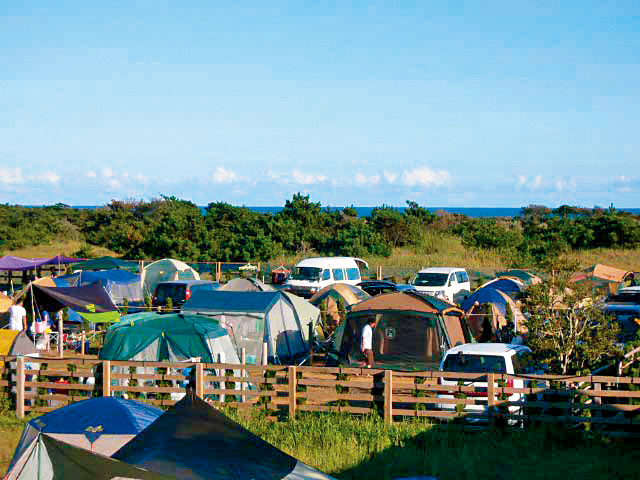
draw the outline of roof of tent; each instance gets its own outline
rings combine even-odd
[[[45,287],[38,285],[33,285],[31,291],[35,299],[36,304],[40,310],[55,311],[68,307],[72,309],[88,320],[93,322],[106,321],[114,321],[119,317],[119,313],[116,307],[106,291],[102,286],[96,285],[81,287]]]
[[[152,293],[158,283],[165,281],[182,280],[199,280],[200,277],[197,271],[187,264],[181,261],[173,259],[162,259],[151,263],[146,266],[141,274],[143,288],[146,293]]]
[[[144,350],[151,344],[160,339],[165,340],[172,349],[180,352],[186,357],[202,357],[203,361],[208,362],[213,361],[212,354],[209,347],[208,340],[220,337],[228,337],[227,331],[215,321],[202,316],[176,313],[168,314],[162,314],[154,312],[143,312],[122,317],[121,321],[113,325],[109,329],[99,356],[101,359],[118,360],[128,360]],[[232,346],[224,353],[229,355],[228,362],[233,364],[235,352]],[[155,353],[160,361],[164,358],[165,353],[160,346]]]
[[[363,290],[353,285],[342,283],[335,283],[325,287],[319,291],[309,299],[309,302],[315,305],[318,305],[328,296],[334,297],[339,296],[344,300],[346,305],[354,305],[370,298],[370,295]]]
[[[496,272],[496,275],[500,277],[511,277],[516,278],[522,281],[527,285],[535,284],[541,282],[540,277],[531,271],[519,269],[511,269],[504,271]]]
[[[435,297],[415,291],[404,291],[400,292],[394,292],[375,296],[356,305],[352,306],[351,312],[380,311],[410,311],[435,314],[450,311],[464,313],[460,309]]]
[[[631,276],[632,272],[627,271],[601,264],[597,264],[580,272],[577,272],[572,276],[570,281],[575,282],[590,281],[594,281],[602,283],[621,283],[627,279],[627,277]]]
[[[275,289],[259,280],[254,278],[235,278],[218,288],[219,291],[251,292],[260,291],[274,291]]]
[[[121,269],[137,271],[139,267],[138,261],[129,261],[114,257],[108,256],[104,256],[99,258],[87,260],[76,265],[76,268],[84,271],[91,270],[104,270]]]
[[[25,479],[45,478],[54,480],[61,479],[88,480],[109,480],[118,479],[161,480],[175,478],[174,476],[166,476],[148,471],[138,467],[64,443],[45,434],[41,434],[36,440],[25,464],[21,466],[20,470],[6,476],[10,479]]]
[[[524,284],[516,280],[511,278],[500,277],[495,279],[494,279],[487,282],[478,288],[487,288],[496,289],[508,294],[519,293],[524,289]]]
[[[305,479],[329,479],[332,478],[304,464],[248,431],[191,393],[168,410],[147,429],[114,454],[113,458],[162,474],[173,475],[180,479],[192,479],[196,480],[213,479],[228,480],[241,478],[298,480]]]
[[[465,299],[461,306],[463,310],[468,311],[473,307],[476,302],[480,304],[487,304],[487,303],[496,305],[500,311],[504,316],[506,313],[506,306],[508,302],[504,295],[502,295],[500,290],[493,288],[484,287],[477,290],[475,292]]]
[[[32,340],[30,340],[24,331],[0,329],[0,355],[4,356],[11,355],[24,355],[36,353],[38,352],[35,345]]]
[[[21,271],[32,270],[47,265],[59,265],[79,262],[82,259],[66,257],[60,255],[49,258],[24,258],[9,255],[0,257],[0,270],[15,271]]]
[[[283,293],[279,291],[263,292],[214,291],[199,290],[194,292],[189,300],[182,307],[183,311],[205,312],[209,313],[216,312],[243,312],[264,313],[268,312],[277,301],[284,297]]]
[[[97,397],[72,403],[64,407],[57,409],[33,419],[29,423],[45,433],[78,433],[83,434],[89,426],[96,427],[100,426],[103,434],[137,434],[146,428],[162,414],[162,409],[136,401],[113,397]]]
[[[54,280],[57,286],[60,280],[65,280],[70,284],[74,283],[80,286],[88,285],[99,282],[103,283],[107,282],[127,284],[141,281],[139,276],[127,270],[110,269],[112,270],[94,271],[80,271],[72,274],[56,277]]]

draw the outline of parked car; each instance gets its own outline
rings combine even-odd
[[[517,344],[493,343],[476,343],[457,346],[450,349],[444,355],[440,365],[440,371],[467,373],[490,373],[520,375],[544,373],[542,368],[533,355],[529,347]],[[474,386],[476,391],[467,393],[467,397],[475,399],[475,405],[468,404],[464,406],[464,411],[473,414],[486,414],[488,410],[486,389],[488,385],[487,380],[473,380],[451,377],[441,379],[441,385],[455,386],[457,385]],[[509,378],[503,386],[509,388],[527,388],[533,386],[531,380]],[[521,393],[514,393],[507,397],[508,402],[519,402],[525,400],[525,395]],[[508,412],[513,415],[525,414],[521,406],[513,405],[508,407]],[[442,410],[455,410],[455,404],[440,404]],[[453,399],[454,395],[445,393],[437,396],[443,399]]]
[[[174,308],[178,308],[190,298],[194,291],[201,289],[206,290],[215,290],[220,286],[218,282],[203,280],[178,280],[161,282],[157,286],[152,297],[152,305],[155,307],[165,307],[167,304],[167,299],[171,297]]]
[[[431,267],[421,269],[411,283],[412,287],[416,290],[422,292],[444,299],[451,303],[460,303],[470,292],[471,287],[469,277],[465,269],[456,267]]]
[[[360,288],[369,294],[369,295],[374,296],[385,293],[389,293],[399,291],[404,291],[413,289],[412,285],[398,284],[390,281],[382,280],[368,280],[358,283],[356,286]]]
[[[368,268],[368,264],[363,260],[352,257],[317,257],[304,259],[295,266],[292,274],[286,281],[285,286],[285,290],[308,299],[326,286],[336,283],[347,283],[355,286],[362,281],[360,268]]]
[[[609,297],[608,302],[615,303],[623,303],[640,304],[640,286],[633,286],[629,287],[625,287],[620,289],[617,294]]]

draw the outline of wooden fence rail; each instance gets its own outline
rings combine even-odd
[[[136,362],[106,361],[88,358],[70,359],[18,357],[0,357],[0,388],[5,390],[5,398],[15,402],[16,415],[21,418],[28,414],[40,414],[92,396],[119,396],[136,399],[166,408],[182,398],[189,388],[210,403],[248,410],[262,409],[274,414],[295,417],[298,412],[339,412],[358,415],[380,415],[388,423],[412,417],[488,423],[501,422],[506,425],[555,422],[574,427],[612,431],[622,434],[640,434],[640,378],[607,376],[513,375],[490,373],[477,374],[432,371],[404,372],[377,369],[180,362]]]

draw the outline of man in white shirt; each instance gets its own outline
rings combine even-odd
[[[367,365],[367,368],[372,368],[374,361],[374,354],[372,348],[373,335],[373,331],[376,327],[378,320],[377,315],[376,317],[370,318],[365,325],[362,330],[361,345],[361,350],[365,356]]]
[[[20,330],[27,331],[27,314],[22,302],[23,301],[16,301],[9,309],[9,313],[10,317],[9,322],[9,330]]]

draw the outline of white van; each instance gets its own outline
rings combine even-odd
[[[285,290],[308,299],[323,288],[334,283],[346,283],[354,286],[361,282],[361,277],[360,268],[364,268],[368,269],[368,264],[363,260],[352,257],[316,257],[302,260],[295,266],[291,275],[285,284]]]
[[[468,274],[464,268],[450,267],[431,267],[421,269],[411,283],[414,290],[444,299],[451,303],[456,303],[460,295],[465,295],[469,293],[471,288]]]

